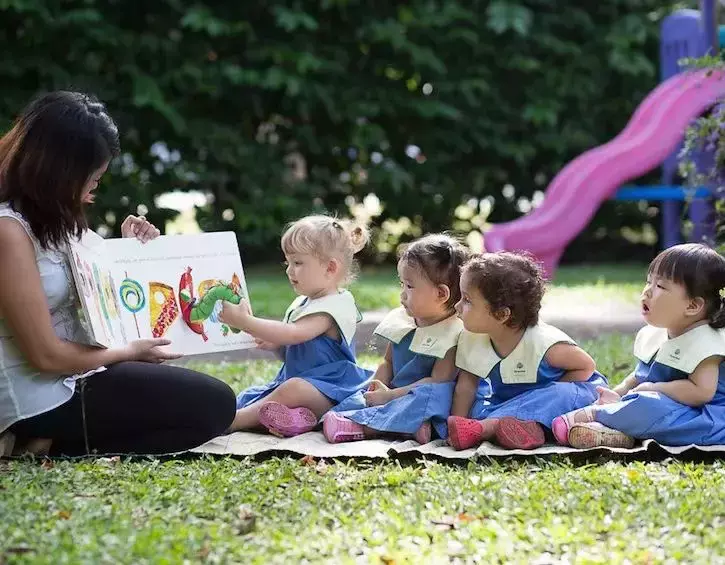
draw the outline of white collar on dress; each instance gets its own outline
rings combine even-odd
[[[542,322],[526,329],[520,341],[509,355],[502,359],[495,350],[488,334],[478,334],[470,332],[464,330],[459,340],[456,358],[456,366],[482,378],[486,378],[499,362],[502,381],[507,384],[516,384],[535,383],[538,379],[538,369],[546,353],[553,344],[562,342],[576,344],[569,336],[557,328]]]
[[[380,323],[375,329],[374,333],[396,344],[412,331],[415,332],[408,350],[412,352],[431,356],[441,359],[445,357],[446,353],[457,344],[459,335],[463,329],[463,323],[455,314],[430,326],[418,327],[412,317],[406,313],[402,306],[391,311]]]
[[[337,293],[310,300],[307,296],[298,296],[288,308],[283,319],[287,323],[292,323],[305,316],[317,313],[324,313],[329,315],[333,318],[346,342],[351,343],[357,328],[357,323],[362,320],[362,316],[357,308],[354,298],[348,290],[342,290]]]
[[[656,362],[684,372],[688,374],[692,373],[701,361],[711,356],[718,355],[725,355],[725,331],[713,329],[708,325],[702,325],[692,329],[675,338],[669,339],[666,328],[658,328],[648,325],[638,332],[634,346],[634,354],[636,358],[646,363],[650,363],[654,358]]]

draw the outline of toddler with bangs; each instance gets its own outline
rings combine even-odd
[[[554,421],[554,432],[559,443],[579,448],[607,447],[632,447],[636,439],[652,439],[664,445],[725,445],[725,318],[725,259],[719,253],[703,244],[691,243],[671,247],[660,253],[651,263],[641,298],[642,315],[647,324],[637,334],[634,345],[635,369],[624,381],[612,390],[601,390],[599,398],[595,404],[565,414]]]

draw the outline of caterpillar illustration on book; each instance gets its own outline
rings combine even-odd
[[[187,267],[185,272],[181,276],[179,286],[179,298],[183,320],[192,331],[200,335],[204,341],[208,340],[204,327],[204,322],[209,319],[213,321],[219,321],[216,317],[221,306],[219,301],[227,301],[237,304],[244,298],[238,276],[234,273],[231,283],[227,284],[217,279],[210,279],[202,282],[199,286],[199,298],[195,297],[191,267]],[[238,329],[222,325],[223,335],[227,335],[230,329],[234,333],[240,333]]]

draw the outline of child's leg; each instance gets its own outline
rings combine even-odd
[[[297,378],[291,378],[283,383],[269,395],[244,408],[237,410],[234,420],[228,431],[237,431],[254,428],[260,426],[259,411],[262,405],[269,402],[275,402],[290,408],[307,408],[318,418],[328,411],[333,405],[331,401],[311,384],[303,379]]]

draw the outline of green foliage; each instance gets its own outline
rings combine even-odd
[[[125,156],[114,164],[96,208],[95,224],[107,223],[117,231],[123,213],[141,204],[152,209],[151,219],[160,223],[174,212],[153,209],[154,198],[164,191],[198,189],[212,194],[213,202],[198,213],[202,229],[236,229],[248,260],[270,257],[270,249],[277,249],[280,228],[293,218],[321,208],[346,213],[351,197],[359,200],[374,191],[385,206],[378,222],[405,216],[425,231],[450,227],[455,207],[470,197],[494,196],[493,222],[516,217],[518,199],[543,188],[561,166],[581,152],[616,135],[636,105],[656,83],[658,22],[670,6],[657,0],[605,0],[597,2],[530,0],[418,0],[407,3],[371,3],[358,0],[276,1],[257,3],[114,0],[1,0],[0,5],[0,78],[5,86],[0,102],[0,128],[4,129],[36,90],[69,87],[93,91],[106,101],[121,127]],[[515,186],[515,195],[505,199],[500,192],[505,183]],[[418,156],[405,154],[409,144],[421,148]]]
[[[693,122],[686,132],[685,141],[681,153],[679,172],[693,192],[696,187],[707,186],[711,188],[717,197],[715,207],[717,214],[715,243],[721,250],[725,249],[723,238],[725,234],[725,178],[725,138],[722,134],[722,129],[725,122],[725,105],[722,101],[711,110]],[[686,59],[681,62],[683,66],[690,69],[708,69],[725,81],[725,62],[721,56],[708,55],[703,57]]]

